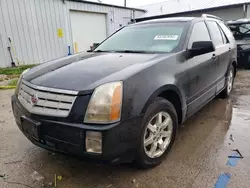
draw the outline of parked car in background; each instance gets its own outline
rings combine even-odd
[[[249,69],[250,69],[250,20],[246,19],[238,19],[240,20],[226,22],[228,23],[227,24],[231,30],[236,40],[238,52],[238,66],[242,68]]]
[[[231,32],[222,20],[213,16],[204,15],[200,17],[171,18],[151,20],[130,25],[113,34],[91,52],[82,53],[45,63],[24,72],[20,78],[15,93],[12,97],[12,103],[13,111],[17,125],[27,138],[36,145],[55,152],[68,153],[93,159],[110,161],[114,163],[135,161],[140,167],[147,168],[153,167],[161,163],[170,150],[174,142],[178,126],[194,114],[201,108],[218,95],[222,97],[228,97],[232,90],[237,67],[237,52],[235,40]]]

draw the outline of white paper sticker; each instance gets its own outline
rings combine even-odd
[[[179,36],[177,35],[159,35],[155,36],[154,40],[177,40]]]

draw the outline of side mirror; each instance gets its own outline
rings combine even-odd
[[[93,52],[95,49],[96,48],[98,47],[100,43],[94,43],[92,44],[94,45],[90,46],[90,50],[86,51],[89,52]]]
[[[215,51],[215,49],[213,45],[212,41],[196,41],[198,42],[194,42],[192,45],[192,48],[188,50],[190,55],[190,57],[194,57],[200,55],[208,53]]]
[[[100,43],[94,43],[93,45],[93,49],[97,48],[98,47]]]

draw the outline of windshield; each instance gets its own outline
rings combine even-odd
[[[182,38],[183,33],[186,24],[184,21],[179,23],[163,23],[128,26],[116,33],[101,44],[95,49],[95,52],[102,51],[128,52],[171,52],[175,50],[178,46]]]
[[[250,37],[250,23],[245,23],[243,24],[235,24],[229,25],[229,27],[231,30],[236,40],[237,39],[241,39],[245,37]]]

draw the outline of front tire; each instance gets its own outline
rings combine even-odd
[[[226,78],[227,83],[226,84],[226,88],[220,93],[220,97],[223,98],[228,98],[233,88],[234,78],[234,73],[235,71],[233,65],[231,65],[229,70],[227,74],[227,80]]]
[[[162,98],[157,98],[154,103],[150,105],[144,117],[142,127],[142,133],[140,139],[140,145],[137,156],[135,161],[140,168],[151,168],[156,166],[160,164],[163,160],[170,150],[174,142],[176,134],[178,123],[177,114],[173,104],[166,100]]]

